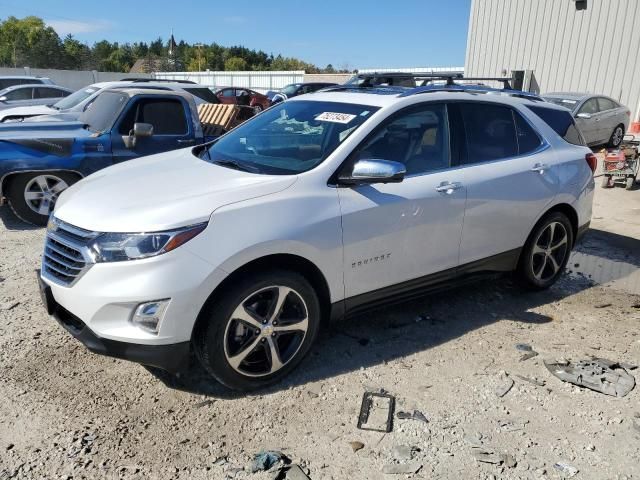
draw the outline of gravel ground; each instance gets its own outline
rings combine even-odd
[[[621,399],[566,384],[548,373],[542,359],[581,359],[595,356],[640,364],[640,191],[597,189],[592,229],[570,262],[570,271],[549,292],[525,293],[503,280],[466,287],[338,324],[325,333],[310,356],[285,383],[254,395],[236,396],[211,382],[197,369],[183,378],[172,378],[131,363],[93,355],[48,318],[41,305],[35,281],[44,234],[43,229],[29,229],[18,223],[4,206],[0,211],[0,478],[94,478],[271,479],[274,473],[249,473],[252,456],[263,448],[283,451],[314,480],[406,478],[523,479],[623,479],[640,478],[640,416],[639,387]],[[391,434],[357,430],[356,423],[363,391],[383,388],[397,397],[397,410],[423,412],[430,422],[396,419]],[[540,355],[523,361],[515,344],[529,343]],[[382,473],[391,467],[415,473],[394,475]],[[514,386],[501,398],[495,393],[512,382]],[[349,442],[365,444],[356,453]],[[567,464],[564,473],[554,465]]]

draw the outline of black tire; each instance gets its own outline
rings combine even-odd
[[[532,290],[544,290],[554,284],[563,272],[569,259],[574,240],[574,232],[570,221],[565,214],[558,212],[552,212],[541,219],[533,229],[521,253],[516,273],[516,278],[523,287]],[[561,252],[560,247],[550,248],[550,255],[554,257],[552,262],[548,253],[540,253],[540,246],[546,245],[551,224],[555,224],[554,230],[550,230],[556,235],[547,246],[552,247],[555,243],[560,244],[561,240],[558,225],[561,225],[566,236],[566,248]],[[558,270],[554,271],[557,265]]]
[[[612,186],[611,178],[609,176],[605,175],[603,175],[601,183],[601,187],[604,188],[611,188]]]
[[[198,358],[207,372],[224,385],[232,389],[244,391],[259,389],[277,382],[293,370],[308,353],[319,332],[321,309],[318,297],[311,284],[301,275],[293,271],[281,270],[271,270],[265,272],[243,276],[213,296],[203,308],[193,338],[194,349]],[[265,295],[266,300],[276,286],[286,287],[293,290],[293,295],[287,297],[293,304],[294,310],[301,311],[299,300],[302,299],[308,320],[306,334],[301,338],[286,333],[280,338],[268,339],[271,334],[266,331],[270,324],[265,324],[262,333],[247,324],[233,319],[233,313],[243,305],[248,306],[254,313],[261,309],[255,306],[260,302],[248,303],[258,295]],[[265,371],[273,367],[273,363],[268,363],[274,359],[270,354],[274,340],[281,350],[289,350],[289,356],[278,355],[278,359],[285,359],[281,368],[270,373]],[[231,364],[229,358],[237,358],[241,356],[252,359],[253,363],[235,368]],[[251,347],[239,347],[240,355],[228,355],[227,349],[231,350],[230,336],[237,343]],[[241,371],[245,367],[252,367],[259,376],[252,376]],[[267,369],[263,372],[258,368],[261,364],[258,360],[264,356]],[[236,341],[238,335],[245,336],[245,340]],[[271,305],[264,312],[273,311]],[[245,357],[243,352],[253,352]],[[255,314],[253,318],[264,318]],[[270,313],[265,313],[263,317],[268,317]],[[281,341],[286,341],[283,349],[282,345]]]
[[[635,178],[632,176],[628,176],[626,179],[625,187],[627,190],[631,190],[634,186],[635,182]]]
[[[69,172],[55,172],[42,171],[40,172],[31,172],[17,175],[10,177],[5,194],[8,200],[9,205],[15,215],[23,221],[38,226],[45,226],[48,220],[49,214],[53,209],[57,197],[61,191],[54,195],[48,202],[47,214],[40,214],[31,207],[38,205],[37,200],[30,203],[26,200],[27,188],[34,183],[34,179],[45,177],[49,186],[55,186],[57,181],[63,182],[68,187],[80,180],[77,175]],[[42,211],[46,208],[43,206]]]
[[[608,146],[614,148],[618,148],[622,142],[624,135],[624,127],[621,123],[620,125],[616,126],[609,139]]]

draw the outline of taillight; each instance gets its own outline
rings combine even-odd
[[[597,166],[598,161],[596,155],[592,153],[588,153],[585,155],[585,159],[590,168],[593,174],[594,173],[595,173]]]

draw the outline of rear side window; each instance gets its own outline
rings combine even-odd
[[[518,150],[518,154],[523,155],[532,152],[539,148],[542,142],[539,136],[524,118],[517,112],[513,112],[515,123],[517,136]]]
[[[537,105],[527,105],[528,110],[529,109],[539,117],[557,133],[562,138],[569,143],[576,145],[586,145],[585,141],[575,124],[572,116],[570,112],[547,108]]]
[[[128,134],[133,128],[133,123],[148,123],[154,126],[154,135],[183,135],[187,133],[188,129],[184,108],[182,104],[179,100],[160,99],[144,99],[139,101],[129,109],[119,128],[119,132],[124,135]]]
[[[467,153],[466,160],[462,159],[464,163],[471,164],[492,161],[515,156],[519,153],[512,110],[507,107],[482,103],[462,103],[460,107],[466,135]]]
[[[611,100],[607,98],[601,97],[598,98],[599,110],[601,111],[605,111],[617,108],[618,106],[616,103]]]
[[[34,89],[34,98],[56,98],[63,97],[69,95],[65,91],[52,88],[44,87],[38,87]]]
[[[202,87],[203,88],[185,88],[185,91],[196,97],[197,97],[205,101],[205,102],[217,104],[221,103],[217,97],[210,89]]]

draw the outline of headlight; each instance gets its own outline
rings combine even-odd
[[[206,228],[207,223],[200,224],[169,231],[150,233],[105,233],[98,236],[91,244],[91,251],[96,262],[114,262],[147,258],[169,252],[182,245],[199,234]]]

